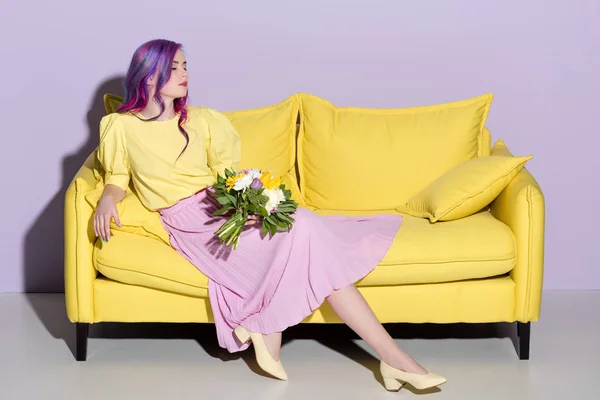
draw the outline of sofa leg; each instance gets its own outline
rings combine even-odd
[[[89,329],[89,323],[81,323],[77,322],[76,325],[76,361],[86,361],[87,357],[87,349]]]
[[[518,354],[520,360],[529,360],[530,348],[530,335],[531,323],[529,322],[525,323],[521,322],[517,322],[518,347]]]

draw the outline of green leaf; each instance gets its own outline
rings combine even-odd
[[[268,222],[265,221],[267,220],[263,220],[262,223],[261,229],[263,237],[267,235],[269,231],[268,230]]]
[[[289,225],[285,222],[281,220],[278,220],[277,222],[277,226],[284,229],[285,230],[287,230],[288,226]]]
[[[278,213],[278,217],[283,221],[290,224],[293,222],[292,218],[287,215],[288,214],[282,213]]]
[[[232,203],[234,207],[237,207],[237,202],[238,204],[236,197],[228,193],[225,193],[226,198]]]
[[[213,216],[221,216],[227,214],[232,208],[228,206],[226,206],[212,213]]]
[[[272,224],[269,228],[269,232],[272,238],[276,233],[277,231],[277,229],[276,225]]]
[[[266,218],[270,215],[269,214],[264,207],[260,207],[258,210],[261,215],[265,218]]]
[[[222,205],[226,205],[230,203],[230,201],[228,197],[224,195],[223,196],[219,196],[217,197],[217,201]]]

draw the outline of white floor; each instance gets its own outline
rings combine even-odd
[[[25,399],[291,399],[390,399],[394,398],[479,399],[600,399],[600,292],[544,292],[542,318],[532,326],[530,361],[519,361],[513,345],[514,326],[509,324],[436,326],[432,325],[393,325],[387,326],[401,346],[427,368],[445,375],[449,381],[437,391],[424,394],[405,388],[398,393],[389,393],[384,390],[376,373],[378,365],[370,350],[341,326],[302,326],[291,329],[282,351],[282,360],[290,377],[287,383],[259,376],[250,350],[240,356],[231,356],[217,348],[213,326],[154,324],[105,324],[92,326],[87,362],[75,362],[71,350],[74,346],[74,328],[66,319],[62,295],[40,294],[30,295],[0,294],[0,400]]]

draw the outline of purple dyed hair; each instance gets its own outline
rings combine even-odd
[[[170,78],[172,71],[172,64],[177,51],[182,48],[182,44],[162,39],[145,42],[135,51],[123,84],[125,91],[125,100],[117,112],[121,113],[130,112],[140,112],[146,107],[150,99],[149,94],[148,81],[150,77],[157,75],[156,91],[154,98],[161,108],[160,114],[144,121],[154,121],[165,111],[165,104],[159,91],[166,85]],[[184,152],[189,143],[189,136],[183,127],[188,117],[186,105],[188,98],[186,93],[186,97],[174,99],[174,111],[180,115],[178,123],[179,129],[186,139],[186,144],[180,155]]]

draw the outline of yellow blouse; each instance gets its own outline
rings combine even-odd
[[[168,207],[206,187],[214,184],[217,173],[223,174],[225,168],[239,170],[241,151],[240,137],[226,116],[211,108],[188,106],[188,120],[183,126],[189,136],[189,145],[183,154],[177,159],[186,144],[185,138],[178,128],[178,114],[173,120],[146,122],[129,113],[121,114],[115,113],[105,116],[100,122],[100,143],[97,153],[98,160],[105,171],[104,184],[112,184],[126,190],[131,180],[135,190],[141,201],[149,210],[156,210]]]

